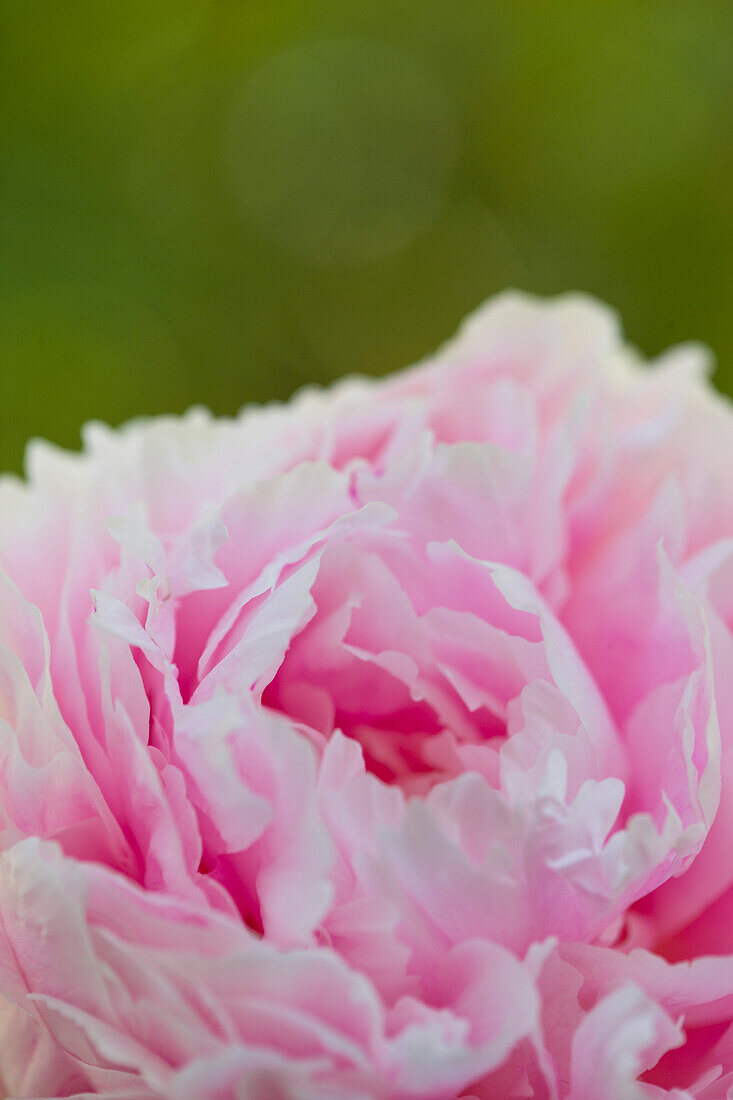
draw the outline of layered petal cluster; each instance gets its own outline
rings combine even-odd
[[[733,414],[705,379],[705,352],[688,345],[646,365],[624,344],[613,315],[590,300],[574,296],[546,302],[508,293],[483,307],[433,359],[382,381],[355,379],[222,420],[200,410],[111,429],[90,424],[79,455],[32,443],[25,480],[0,481],[0,1080],[7,1096],[23,1098],[106,1096],[115,1100],[644,1100],[727,1100],[733,1090]]]

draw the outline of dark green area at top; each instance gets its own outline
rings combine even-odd
[[[733,206],[733,7],[728,0],[599,1],[571,4],[561,0],[311,0],[190,0],[0,0],[2,128],[0,132],[0,468],[19,468],[25,439],[35,434],[75,447],[81,422],[94,416],[110,421],[205,403],[218,412],[288,394],[304,383],[357,371],[380,374],[419,358],[451,333],[461,316],[507,284],[543,293],[582,288],[617,307],[629,338],[650,355],[677,341],[697,337],[717,352],[717,384],[733,393]]]

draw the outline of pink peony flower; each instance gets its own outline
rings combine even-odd
[[[130,424],[117,432],[91,424],[81,456],[31,444],[26,484],[7,477],[0,486],[0,1070],[7,1095],[33,1098],[101,1095],[118,1100],[357,1100],[726,1098],[733,1095],[733,560],[732,415],[704,380],[700,349],[685,346],[646,367],[622,344],[613,316],[581,297],[546,303],[506,294],[480,311],[436,358],[383,382],[355,380],[222,421],[203,412]]]

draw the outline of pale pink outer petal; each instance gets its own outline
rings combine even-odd
[[[641,1100],[649,1094],[645,1087],[635,1083],[640,1073],[654,1065],[662,1054],[682,1042],[680,1030],[666,1013],[631,983],[620,987],[598,1002],[582,1021],[573,1038],[571,1076],[572,1086],[567,1100],[618,1100],[623,1097],[633,1100]]]

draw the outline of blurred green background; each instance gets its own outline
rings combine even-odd
[[[618,308],[630,339],[651,354],[678,340],[697,337],[711,345],[719,358],[718,384],[733,391],[733,289],[729,266],[733,250],[733,4],[728,0],[468,2],[461,0],[194,0],[62,0],[0,0],[1,83],[0,468],[19,468],[26,439],[35,434],[75,447],[81,422],[95,416],[116,423],[136,414],[180,410],[200,401],[223,413],[355,370],[379,374],[417,359],[450,334],[466,311],[507,284],[545,293],[582,288]]]

